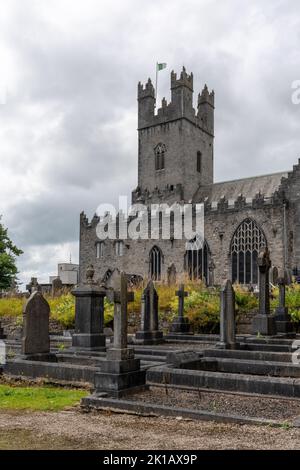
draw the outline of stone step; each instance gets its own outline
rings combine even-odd
[[[242,359],[246,359],[254,361],[264,361],[287,362],[292,363],[292,354],[288,352],[257,351],[242,350],[216,349],[210,349],[202,351],[205,357],[222,358]]]
[[[247,360],[237,359],[214,358],[217,363],[217,369],[219,372],[223,372],[256,375],[274,377],[281,377],[300,378],[300,365],[296,365],[291,363],[285,363],[287,362],[280,363],[261,361],[251,361]]]
[[[268,377],[256,375],[218,372],[180,369],[173,369],[166,366],[161,366],[153,368],[147,370],[147,383],[154,384],[161,383],[186,387],[204,388],[228,391],[235,391],[247,393],[265,394],[292,397],[300,397],[300,378]]]

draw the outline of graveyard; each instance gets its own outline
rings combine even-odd
[[[39,381],[49,385],[82,390],[80,409],[89,415],[108,413],[127,416],[154,417],[161,419],[179,419],[236,425],[296,428],[300,426],[300,364],[298,324],[295,314],[290,316],[287,300],[293,287],[288,271],[280,272],[272,266],[269,253],[266,247],[259,255],[259,290],[247,329],[237,321],[237,304],[238,288],[228,280],[212,295],[220,297],[217,305],[219,330],[212,332],[195,331],[192,319],[186,314],[186,305],[193,294],[182,284],[171,286],[176,299],[176,314],[161,326],[159,286],[151,280],[142,287],[138,303],[140,311],[136,332],[129,328],[129,313],[137,292],[129,286],[126,272],[116,274],[112,288],[95,282],[93,265],[88,268],[85,282],[72,289],[75,307],[75,329],[49,334],[50,305],[37,284],[33,285],[23,308],[23,324],[19,335],[7,334],[1,326],[0,335],[6,346],[6,359],[1,367],[1,380],[35,383]],[[113,306],[112,320],[108,329],[105,311],[108,306]],[[277,289],[278,295],[273,299],[271,286]]]

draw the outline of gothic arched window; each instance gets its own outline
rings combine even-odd
[[[165,159],[166,147],[163,143],[159,143],[155,148],[154,150],[155,154],[155,169],[157,170],[161,170],[165,168]]]
[[[160,249],[156,246],[155,246],[151,249],[149,257],[149,268],[151,279],[157,281],[161,279],[162,265],[162,253]]]
[[[193,280],[201,279],[208,283],[209,279],[209,274],[208,270],[209,262],[209,248],[207,242],[202,240],[200,237],[197,236],[187,244],[185,256],[185,269],[190,279]]]
[[[239,225],[233,236],[230,247],[232,268],[232,281],[244,284],[257,284],[258,280],[258,265],[257,263],[258,255],[262,248],[267,246],[266,238],[263,232],[254,220],[247,218]]]

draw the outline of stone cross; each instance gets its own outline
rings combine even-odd
[[[39,286],[37,278],[33,277],[32,276],[30,283],[26,285],[26,288],[29,292],[31,294],[36,291],[40,291],[41,289],[40,284]]]
[[[282,277],[278,279],[279,295],[279,308],[285,310],[286,306],[285,304],[286,298],[286,283],[284,277]]]
[[[134,300],[134,292],[127,292],[127,276],[125,272],[121,272],[120,276],[115,281],[115,287],[113,295],[114,307],[114,339],[113,348],[110,349],[107,354],[108,358],[112,360],[125,360],[132,356],[131,350],[127,349],[127,303]]]
[[[185,334],[189,333],[190,327],[190,325],[188,319],[184,317],[184,299],[188,296],[188,292],[185,292],[183,284],[181,284],[178,291],[175,292],[175,295],[178,296],[178,315],[175,319],[170,327],[170,332],[172,333]]]
[[[144,344],[155,344],[162,341],[163,334],[159,330],[158,307],[158,295],[152,280],[150,280],[146,288],[144,289],[141,300],[141,331],[136,332],[136,339],[137,343]]]
[[[220,342],[219,347],[227,349],[234,349],[236,346],[236,339],[235,316],[235,293],[230,280],[227,280],[223,286],[221,292],[221,303],[220,326]]]
[[[41,293],[36,291],[31,294],[24,307],[23,316],[22,355],[46,354],[50,352],[49,323],[50,308],[48,303]]]
[[[127,348],[127,303],[134,300],[134,294],[127,291],[127,275],[123,271],[118,278],[116,278],[114,285],[115,289],[113,293],[114,301],[114,342],[113,347],[108,350],[106,360],[101,362],[99,369],[99,373],[95,373],[95,389],[96,393],[100,393],[104,392],[118,398],[134,388],[137,389],[144,389],[146,378],[146,371],[140,369],[140,359],[134,359],[134,350],[131,348]]]
[[[268,248],[266,248],[262,251],[261,251],[258,257],[259,277],[259,314],[264,315],[270,315],[270,303],[269,280],[269,271],[271,266],[271,262]]]
[[[288,277],[289,273],[285,268],[283,275],[278,278],[279,298],[279,304],[275,311],[275,319],[276,323],[277,331],[281,333],[291,333],[293,330],[293,325],[290,318],[288,313],[288,309],[286,306],[286,286],[288,282]]]
[[[181,284],[178,291],[175,292],[175,295],[178,296],[178,318],[181,319],[184,317],[184,298],[188,296],[188,292],[184,291],[184,286],[185,285]]]
[[[258,314],[254,317],[252,326],[252,330],[253,334],[260,334],[268,336],[276,335],[276,328],[275,317],[272,315],[270,315],[270,302],[269,279],[269,271],[271,266],[271,262],[268,248],[266,246],[260,253],[258,257],[259,279],[259,310]]]

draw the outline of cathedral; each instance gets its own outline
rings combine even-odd
[[[160,109],[156,108],[155,90],[150,78],[145,85],[138,83],[138,184],[132,193],[132,202],[148,205],[157,203],[204,204],[204,228],[205,240],[197,249],[193,248],[183,239],[131,239],[99,240],[96,231],[99,218],[96,214],[90,222],[83,212],[80,217],[80,281],[84,280],[87,267],[93,264],[97,281],[108,283],[115,270],[125,271],[134,278],[168,282],[178,281],[186,276],[192,279],[201,279],[209,285],[220,285],[226,278],[241,284],[254,285],[258,282],[257,258],[260,250],[267,246],[270,252],[272,264],[280,269],[284,267],[296,274],[300,265],[300,160],[291,171],[214,183],[214,125],[215,95],[206,85],[197,98],[197,110],[193,106],[193,74],[188,74],[184,67],[179,76],[171,71],[171,100],[169,104],[164,97]]]

